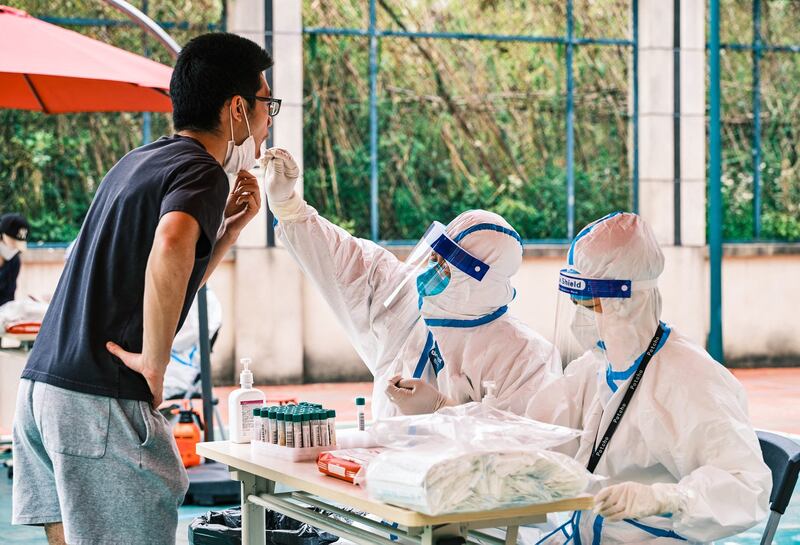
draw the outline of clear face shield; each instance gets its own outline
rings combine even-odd
[[[586,277],[571,269],[562,269],[559,275],[559,295],[556,312],[556,325],[554,339],[555,345],[559,352],[563,366],[585,355],[591,354],[605,360],[605,347],[602,331],[603,305],[614,299],[630,299],[634,285],[630,280],[600,279]]]
[[[421,306],[423,298],[439,295],[446,289],[457,270],[480,283],[490,271],[489,265],[472,255],[447,235],[445,225],[434,221],[403,263],[407,270],[398,285],[383,303],[388,308],[392,308],[411,293]]]

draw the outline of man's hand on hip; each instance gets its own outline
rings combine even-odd
[[[107,342],[106,347],[109,352],[121,360],[126,367],[144,376],[152,395],[153,399],[152,404],[156,410],[163,400],[163,386],[165,370],[165,365],[152,365],[148,364],[142,354],[132,353],[125,350],[114,342]]]

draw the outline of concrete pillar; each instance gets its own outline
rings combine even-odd
[[[666,269],[661,282],[664,299],[663,317],[697,342],[704,346],[708,328],[708,287],[705,246],[706,242],[705,117],[705,3],[694,0],[680,0],[680,190],[680,245],[676,246],[675,217],[674,64],[674,0],[638,0],[639,12],[639,164],[640,180],[639,211],[653,228],[665,252]]]
[[[639,103],[639,211],[653,228],[660,244],[673,244],[673,159],[673,12],[671,0],[639,0],[639,59],[638,63]]]
[[[264,0],[229,0],[227,6],[227,31],[249,39],[263,47],[265,43],[265,23]],[[241,234],[237,244],[237,248],[264,248],[266,244],[266,208],[262,208],[258,216],[251,221]],[[253,173],[260,177],[259,169],[255,169]]]
[[[236,318],[236,357],[252,357],[255,379],[257,384],[299,382],[303,379],[303,342],[302,275],[283,248],[266,248],[266,197],[261,211],[242,234],[236,248],[235,294]],[[273,4],[274,38],[272,52],[274,58],[272,95],[283,100],[281,112],[274,120],[272,129],[274,145],[289,150],[302,166],[302,4],[299,0],[275,0]],[[265,0],[228,0],[228,30],[265,45]]]
[[[275,146],[283,148],[290,152],[298,163],[302,173],[303,169],[303,112],[302,108],[303,92],[303,47],[302,0],[273,0],[273,48],[275,55],[275,64],[273,70],[273,96],[282,99],[281,113],[275,119],[273,131]],[[302,186],[298,188],[302,192]]]
[[[706,130],[705,109],[706,99],[705,76],[706,61],[705,52],[705,16],[706,2],[699,2],[695,0],[681,0],[681,174],[681,200],[682,240],[684,246],[706,246]]]
[[[674,0],[639,0],[639,80],[640,212],[654,229],[660,242],[665,245],[675,245],[674,152],[674,17]],[[704,17],[705,3],[692,0],[680,0],[680,177],[681,181],[680,216],[681,246],[705,246],[706,203],[705,172],[705,40]]]

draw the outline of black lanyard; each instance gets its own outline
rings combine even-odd
[[[642,358],[641,362],[630,383],[614,416],[609,425],[599,444],[592,453],[587,468],[593,474],[612,437],[616,431],[644,374],[646,368],[656,351],[664,335],[664,328],[660,323],[655,334]]]

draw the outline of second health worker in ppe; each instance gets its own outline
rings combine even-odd
[[[638,215],[616,212],[582,229],[570,247],[566,269],[561,270],[555,341],[568,368],[530,401],[528,416],[584,430],[573,454],[592,471],[610,479],[595,498],[595,511],[577,511],[567,524],[544,539],[545,543],[621,544],[626,543],[668,544],[709,542],[744,531],[765,516],[771,483],[770,472],[763,462],[757,437],[749,421],[744,390],[729,371],[696,344],[661,320],[661,296],[656,283],[664,268],[664,257],[651,229]]]
[[[508,313],[508,306],[515,296],[510,280],[522,263],[522,250],[519,235],[498,214],[477,210],[462,213],[446,227],[435,222],[405,262],[373,242],[354,237],[322,217],[293,190],[299,173],[293,158],[281,149],[268,150],[266,189],[270,207],[279,221],[278,236],[333,309],[353,346],[374,376],[373,413],[376,418],[434,411],[442,405],[482,400],[484,381],[495,381],[498,408],[523,414],[528,397],[537,390],[553,353],[549,342]]]

